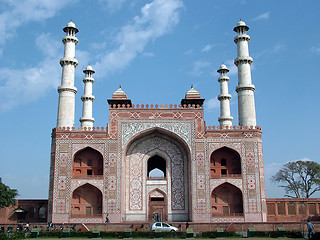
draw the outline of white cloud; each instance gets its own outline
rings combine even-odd
[[[257,56],[254,57],[258,58],[262,56],[273,54],[277,54],[278,53],[285,50],[287,47],[286,45],[281,43],[276,43],[278,44],[274,44],[273,46],[266,49],[255,55]]]
[[[202,52],[207,52],[211,50],[213,46],[214,45],[208,44],[202,48],[201,51]]]
[[[4,0],[1,5],[7,10],[0,13],[0,45],[4,45],[8,39],[14,36],[17,28],[22,25],[32,21],[42,21],[52,17],[61,9],[70,4],[79,1],[77,0],[43,0],[39,1],[31,0],[22,0],[18,1]]]
[[[220,106],[220,104],[217,98],[210,98],[212,99],[208,99],[205,103],[205,109],[207,110],[218,109]]]
[[[36,40],[36,45],[45,57],[43,61],[39,63],[36,67],[32,67],[23,69],[0,68],[0,95],[4,97],[7,101],[2,101],[0,105],[0,114],[20,104],[25,104],[36,100],[45,94],[48,89],[56,88],[58,86],[61,76],[61,68],[57,62],[58,57],[62,51],[60,42],[56,41],[53,41],[49,34],[42,33]]]
[[[150,52],[144,52],[142,55],[146,57],[153,57],[154,55],[154,53]]]
[[[121,28],[118,34],[116,35],[115,40],[118,45],[118,48],[105,54],[100,60],[93,65],[97,71],[97,75],[102,76],[107,75],[112,72],[122,69],[128,65],[139,53],[142,53],[146,45],[151,41],[153,41],[158,38],[171,31],[178,23],[180,19],[180,11],[183,7],[183,4],[181,0],[173,0],[169,1],[163,0],[155,0],[150,3],[144,5],[141,10],[141,15],[134,17],[131,23]]]
[[[126,0],[100,0],[98,1],[102,4],[106,4],[107,9],[112,12],[113,12],[117,11],[121,9]]]
[[[205,69],[211,66],[211,63],[206,61],[197,61],[193,63],[192,69],[189,73],[194,76],[198,76],[202,75]]]
[[[238,69],[234,63],[234,60],[230,59],[228,61],[227,59],[224,63],[227,67],[229,69],[228,76],[233,76],[238,74]]]
[[[311,51],[316,53],[320,53],[320,48],[315,47],[311,47],[310,51],[311,49]]]
[[[262,14],[261,14],[256,17],[252,19],[253,21],[260,20],[268,20],[270,16],[270,12],[266,12]]]
[[[184,55],[192,55],[193,53],[193,49],[190,49],[186,51],[185,50]]]
[[[106,42],[94,42],[90,44],[91,48],[100,50],[101,49],[105,49],[106,47]]]

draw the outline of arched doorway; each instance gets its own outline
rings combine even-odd
[[[212,191],[211,200],[212,204],[212,217],[219,216],[242,216],[243,214],[243,200],[242,193],[240,189],[228,183],[224,183],[216,188]]]
[[[90,184],[85,184],[75,189],[72,195],[71,208],[71,213],[72,217],[101,217],[102,213],[102,194],[100,190],[94,186]]]
[[[210,160],[210,164],[211,178],[230,177],[240,177],[241,175],[241,159],[239,153],[234,150],[227,147],[223,147],[219,149],[218,149],[211,154]]]
[[[149,195],[149,203],[148,201],[149,208],[148,221],[150,222],[154,222],[167,221],[167,201],[166,194],[161,191],[157,189],[155,190],[153,190]]]
[[[73,168],[73,177],[76,178],[93,178],[101,176],[102,178],[103,172],[103,157],[101,153],[94,149],[89,147],[87,147],[79,151],[74,155]]]
[[[162,216],[161,218],[170,221],[189,221],[191,212],[189,208],[190,199],[189,190],[189,163],[190,154],[188,145],[180,137],[169,131],[164,129],[154,128],[139,134],[128,143],[125,158],[126,166],[123,172],[127,176],[124,185],[126,192],[126,217],[127,221],[148,221],[153,218],[152,208],[157,207],[165,210],[159,210],[158,214]],[[165,195],[159,198],[149,196],[150,189],[160,189]]]

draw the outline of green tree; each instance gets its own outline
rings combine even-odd
[[[18,191],[15,189],[11,189],[3,183],[2,184],[2,180],[0,177],[0,208],[7,207],[11,205],[15,205],[16,203],[15,197],[18,196]]]
[[[272,176],[271,180],[276,183],[281,183],[280,187],[284,188],[286,193],[285,197],[308,198],[316,192],[320,190],[320,164],[313,161],[302,161],[298,160],[300,161],[295,161],[286,163],[274,176]]]

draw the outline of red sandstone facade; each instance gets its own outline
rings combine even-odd
[[[133,105],[124,92],[121,97],[118,90],[109,101],[109,123],[106,128],[55,128],[52,133],[51,167],[49,201],[49,221],[60,223],[103,223],[107,216],[113,223],[136,222],[151,222],[156,216],[160,220],[174,222],[212,223],[219,222],[266,222],[267,218],[263,166],[263,159],[261,135],[261,128],[240,126],[226,127],[207,127],[204,120],[203,105],[204,99],[200,99],[200,95],[186,96],[181,102],[189,105]],[[153,175],[156,170],[160,175]]]

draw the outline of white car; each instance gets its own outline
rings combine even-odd
[[[163,222],[155,222],[152,224],[151,231],[156,231],[154,230],[159,229],[164,232],[176,231],[180,230],[178,228],[170,225],[170,224]]]

